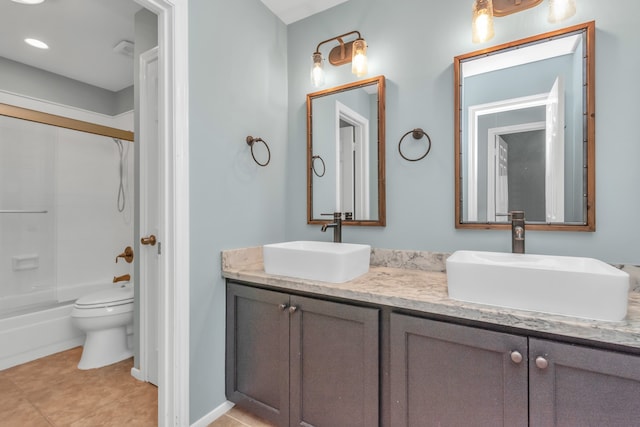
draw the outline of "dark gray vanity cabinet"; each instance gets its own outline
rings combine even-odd
[[[289,417],[289,314],[285,308],[288,303],[288,295],[229,283],[227,287],[226,340],[226,393],[229,400],[243,406],[253,413],[282,426],[288,425]]]
[[[527,341],[525,337],[457,325],[393,313],[391,317],[390,379],[391,397],[391,427],[409,426],[528,426],[527,367]]]
[[[413,426],[526,426],[537,427],[560,426],[592,426],[625,427],[640,425],[640,357],[604,350],[458,325],[398,314],[391,314],[391,363],[390,372],[391,394],[391,423],[392,427]]]
[[[529,338],[529,381],[530,423],[531,427],[556,426],[593,426],[624,427],[640,425],[640,357],[631,355],[545,340]]]
[[[227,398],[257,415],[281,426],[376,426],[379,422],[379,309],[369,308],[288,294],[227,282],[226,390]]]

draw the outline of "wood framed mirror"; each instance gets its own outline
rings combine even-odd
[[[528,230],[595,231],[595,21],[578,25],[454,57],[455,135],[455,228],[500,229],[509,227],[508,211],[524,210]]]
[[[335,212],[351,213],[351,219],[343,220],[343,225],[386,226],[385,161],[385,76],[379,76],[313,93],[307,94],[307,208],[308,224],[323,224],[332,218],[325,215]]]

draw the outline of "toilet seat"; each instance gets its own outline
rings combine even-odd
[[[81,297],[75,302],[74,307],[80,309],[86,309],[101,308],[114,307],[133,303],[134,299],[134,291],[132,287],[122,287],[94,293]]]

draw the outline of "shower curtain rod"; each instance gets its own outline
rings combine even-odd
[[[134,134],[133,132],[69,118],[6,104],[0,103],[0,115],[59,127],[88,133],[115,138],[132,142],[134,141]]]

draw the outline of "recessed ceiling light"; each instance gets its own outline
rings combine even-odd
[[[28,44],[34,47],[41,49],[48,49],[49,47],[47,44],[39,40],[31,38],[27,38],[23,40]]]
[[[45,0],[12,0],[12,1],[17,3],[24,4],[33,5],[42,3]]]

